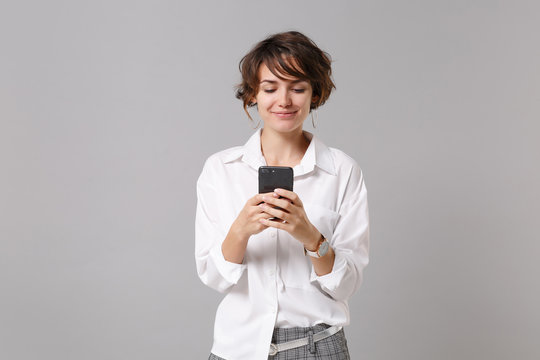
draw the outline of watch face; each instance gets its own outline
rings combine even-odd
[[[329,244],[327,240],[326,240],[322,242],[318,251],[320,257],[325,256],[329,249]]]

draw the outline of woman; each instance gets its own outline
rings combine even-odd
[[[349,324],[348,300],[361,284],[363,268],[367,265],[369,236],[367,198],[362,173],[355,161],[341,151],[324,145],[318,138],[302,128],[309,114],[327,100],[333,88],[330,57],[299,31],[274,34],[256,45],[240,62],[242,81],[237,90],[237,97],[242,100],[247,114],[247,106],[256,106],[264,125],[245,144],[216,153],[208,158],[197,183],[196,246],[197,271],[203,283],[225,294],[217,310],[211,359],[244,360],[273,359],[350,359],[342,326]],[[294,171],[294,192],[277,188],[273,193],[257,194],[258,167],[265,166],[291,166]]]

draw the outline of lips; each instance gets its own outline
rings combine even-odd
[[[286,118],[294,116],[297,112],[298,111],[293,111],[289,112],[273,112],[273,114],[281,118]]]

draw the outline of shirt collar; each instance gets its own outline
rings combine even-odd
[[[313,171],[314,167],[316,166],[332,175],[336,175],[333,158],[329,148],[313,134],[304,130],[305,135],[311,140],[309,145],[300,163],[293,168],[295,177],[303,175]],[[241,160],[257,171],[260,166],[266,166],[266,162],[261,150],[260,136],[262,129],[258,129],[248,140],[243,146],[236,149],[228,154],[224,158],[224,162],[228,163],[241,158]]]

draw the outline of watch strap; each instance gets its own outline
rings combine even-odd
[[[321,232],[321,236],[319,242],[315,251],[313,251],[307,250],[304,246],[304,255],[308,255],[312,257],[319,258],[320,258],[325,255],[325,254],[321,256],[319,253],[321,246],[325,241],[327,241],[325,237],[324,237]]]

